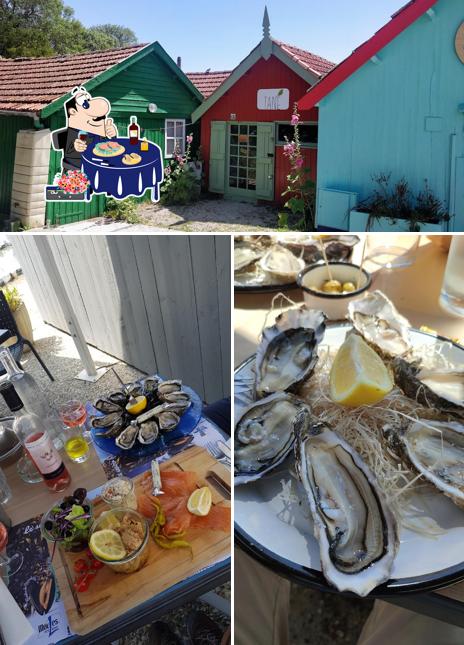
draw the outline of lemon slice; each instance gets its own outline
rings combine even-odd
[[[121,526],[121,524],[117,517],[110,511],[106,511],[101,514],[99,522],[99,526],[102,529],[111,529],[115,530]]]
[[[129,414],[136,415],[143,411],[147,406],[147,398],[142,395],[135,398],[135,403],[130,404],[129,402],[126,406],[126,409]]]
[[[111,529],[103,529],[93,533],[89,542],[89,546],[93,554],[100,559],[111,562],[123,559],[127,555],[126,550],[118,533]]]
[[[378,403],[392,390],[394,385],[390,373],[380,357],[361,337],[353,334],[348,336],[345,342],[340,348],[334,360],[330,375],[330,397],[336,403],[350,407],[356,407]]]
[[[193,514],[199,516],[207,516],[211,508],[212,503],[212,499],[211,490],[206,486],[196,490],[190,495],[187,506],[188,511]]]

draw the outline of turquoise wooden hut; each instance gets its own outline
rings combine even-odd
[[[389,23],[314,86],[299,102],[300,109],[307,110],[319,105],[319,138],[317,222],[320,227],[343,230],[364,230],[368,216],[356,209],[373,192],[372,176],[380,173],[391,174],[391,184],[406,178],[413,194],[422,191],[426,179],[432,192],[443,204],[451,219],[436,225],[423,226],[422,230],[464,231],[464,2],[460,0],[413,0],[397,12]],[[381,229],[407,229],[407,222],[378,221],[375,225]]]
[[[25,225],[33,227],[43,225],[46,221],[50,224],[63,224],[97,216],[104,212],[106,201],[104,196],[95,195],[89,204],[77,202],[64,203],[60,202],[45,204],[43,186],[51,182],[60,168],[61,154],[51,149],[49,132],[66,126],[63,104],[70,98],[70,92],[74,86],[83,85],[95,96],[105,96],[112,104],[111,115],[120,132],[126,131],[131,115],[136,115],[144,137],[158,144],[166,159],[171,156],[176,143],[184,146],[187,125],[191,123],[191,114],[203,99],[201,94],[158,42],[84,54],[48,58],[24,59],[0,59],[0,148],[2,152],[2,161],[0,165],[0,214],[3,220],[18,219]]]

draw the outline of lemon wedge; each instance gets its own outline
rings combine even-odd
[[[112,511],[106,511],[101,514],[99,524],[100,529],[111,529],[115,530],[119,528],[121,524],[117,517],[113,513]]]
[[[99,558],[110,562],[122,560],[127,555],[126,550],[122,542],[120,535],[115,531],[111,529],[102,529],[93,533],[90,539],[89,544],[90,549],[95,556]]]
[[[380,401],[393,389],[394,385],[390,373],[380,357],[360,336],[354,334],[349,336],[340,348],[334,360],[330,375],[330,397],[336,403],[350,407],[355,407],[374,404]]]
[[[207,516],[210,511],[212,503],[212,499],[211,490],[205,486],[194,491],[190,496],[187,504],[187,508],[189,512],[195,515],[200,516]]]
[[[147,398],[142,395],[135,398],[135,403],[130,404],[129,402],[126,406],[126,409],[129,414],[133,415],[137,415],[144,410],[147,406]]]

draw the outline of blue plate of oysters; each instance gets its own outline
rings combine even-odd
[[[99,398],[88,408],[92,438],[96,445],[106,452],[116,456],[128,456],[136,458],[147,456],[163,451],[170,443],[191,434],[201,419],[202,401],[198,394],[179,380],[164,380],[157,374],[125,385],[104,397]]]

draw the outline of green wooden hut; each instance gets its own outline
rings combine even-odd
[[[202,95],[157,41],[150,44],[82,54],[49,58],[0,59],[0,215],[3,220],[20,219],[23,224],[34,227],[45,224],[63,224],[95,217],[105,212],[105,196],[94,196],[90,203],[45,203],[43,187],[60,171],[61,155],[51,148],[49,132],[67,125],[63,106],[75,85],[84,85],[95,96],[105,96],[112,104],[111,116],[121,132],[125,132],[131,115],[136,115],[144,137],[158,144],[167,159],[171,154],[177,139],[184,146],[187,126],[191,123],[191,114],[203,100]]]

